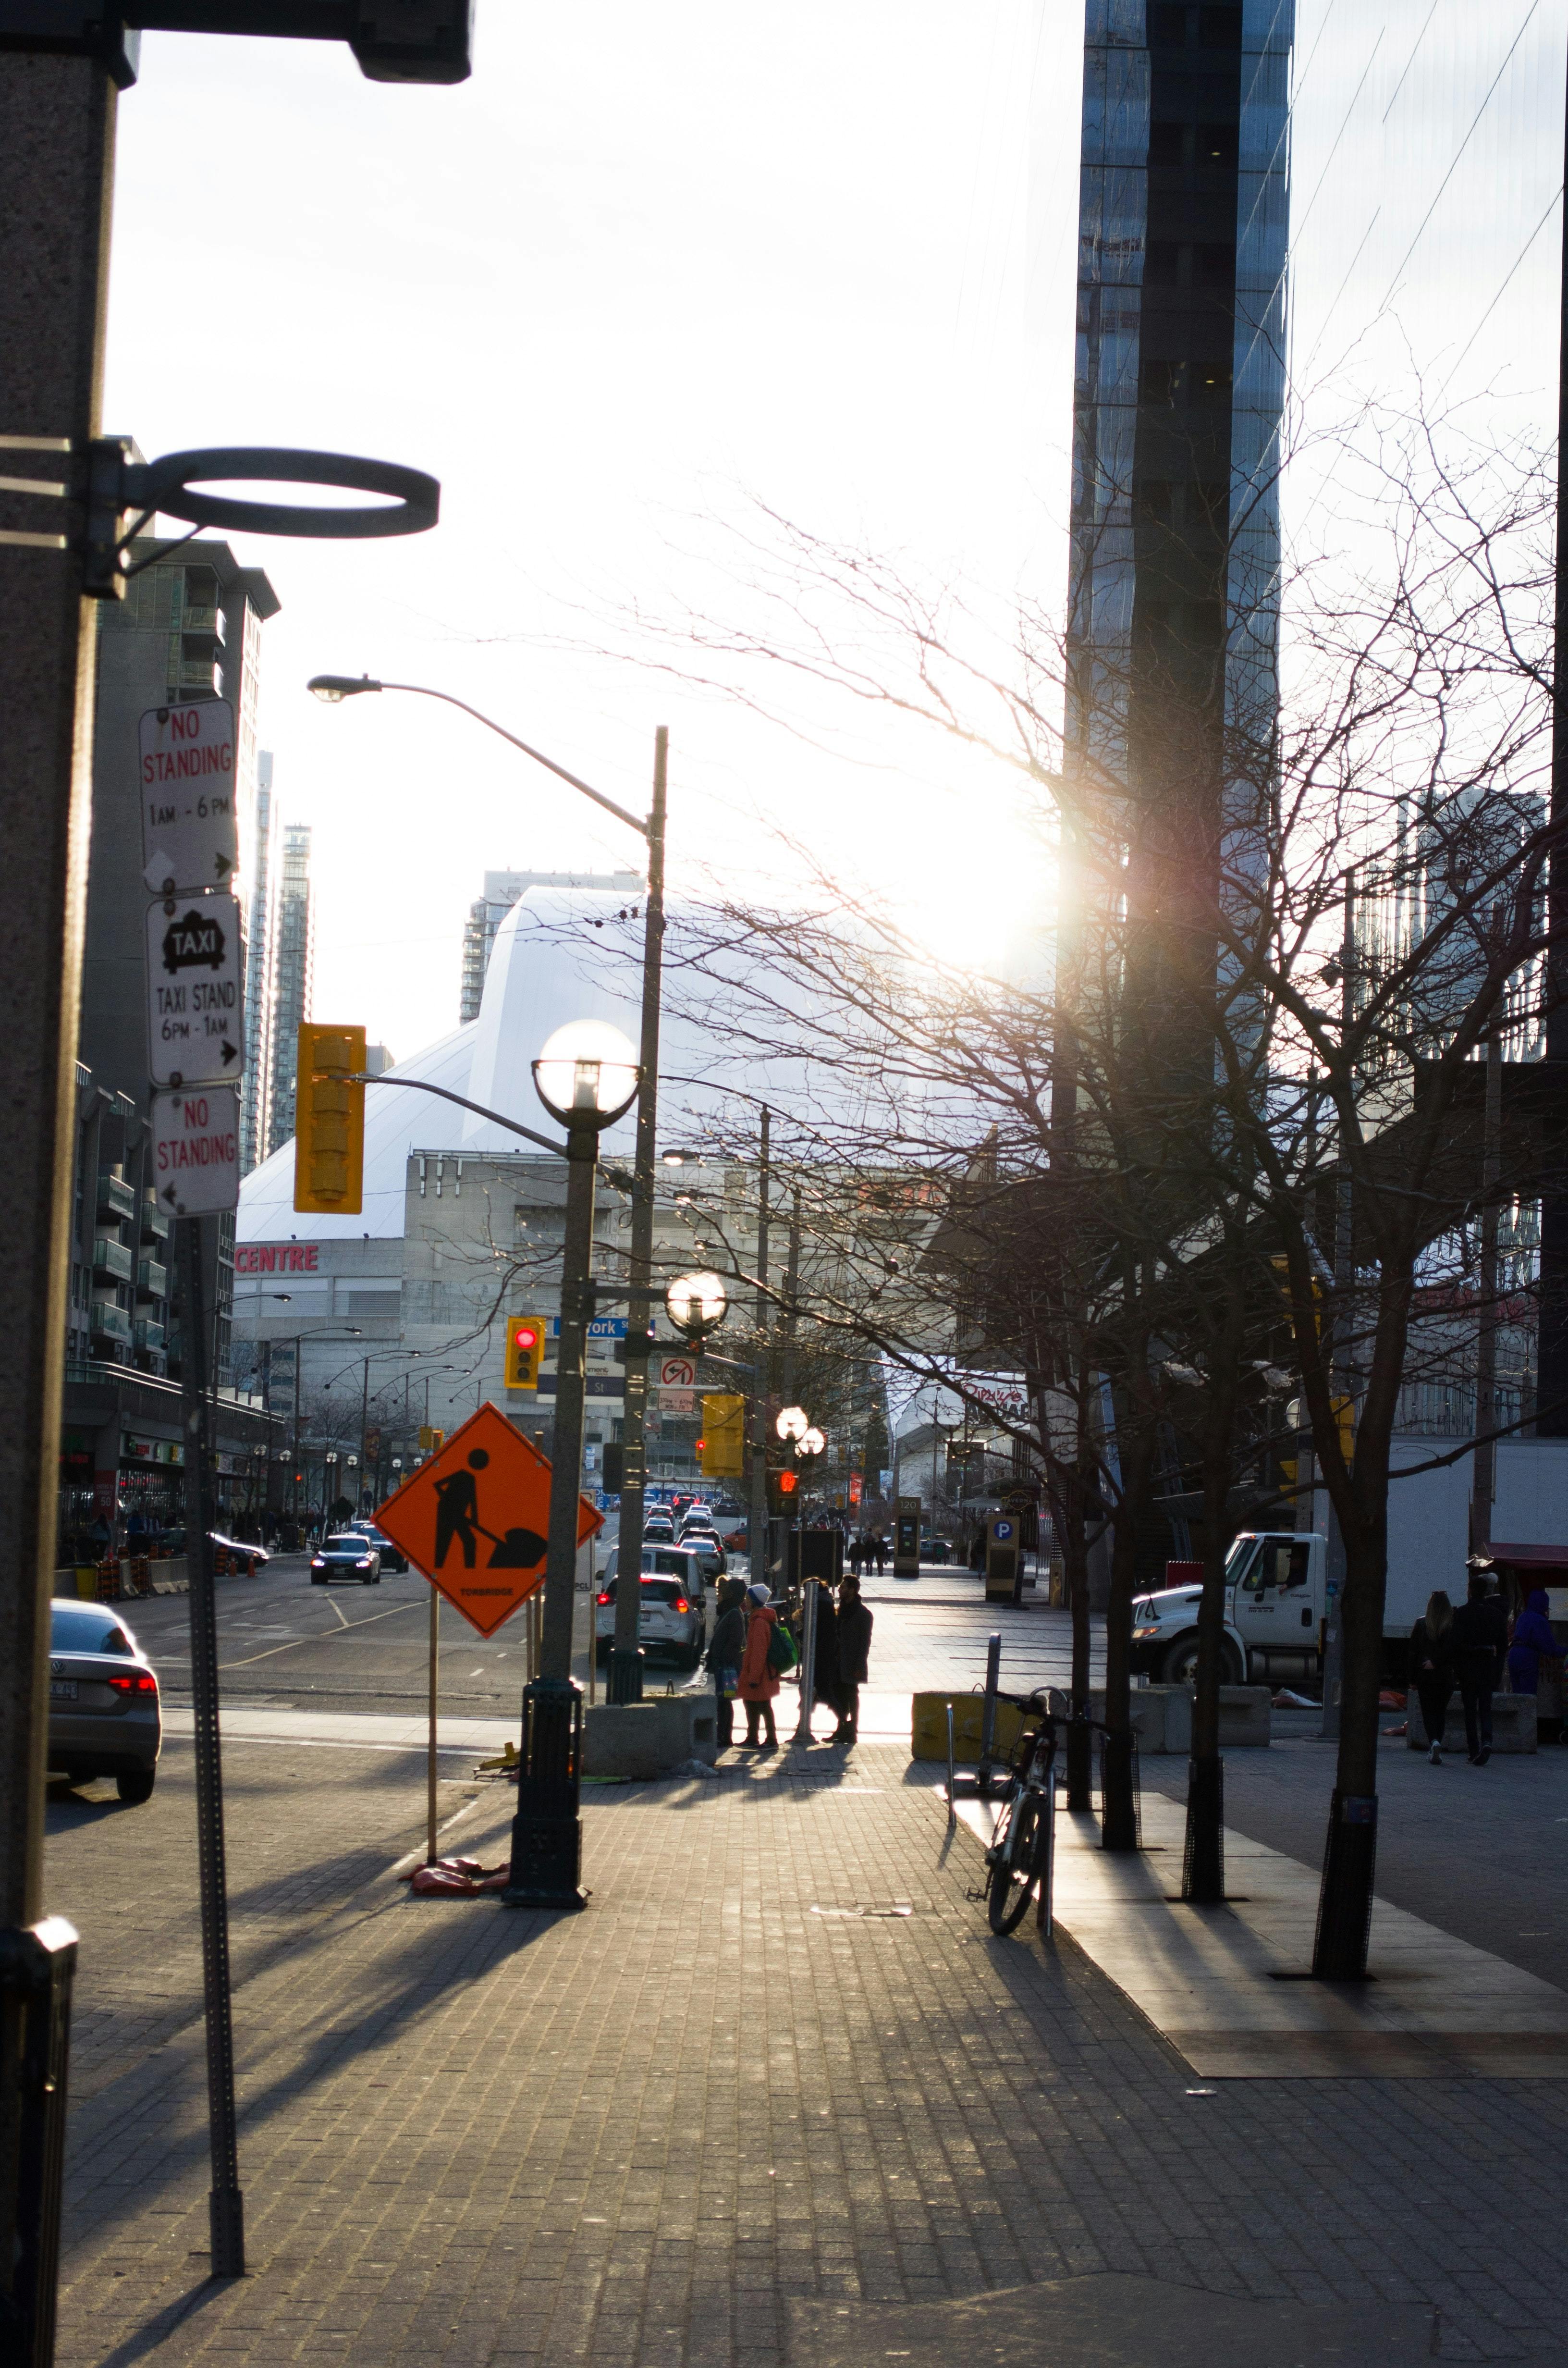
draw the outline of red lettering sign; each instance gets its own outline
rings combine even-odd
[[[283,1245],[245,1245],[235,1247],[235,1271],[243,1273],[314,1272],[319,1270],[319,1245],[287,1244]]]

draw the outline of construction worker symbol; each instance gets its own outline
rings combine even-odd
[[[528,1528],[512,1527],[500,1535],[485,1525],[481,1517],[478,1474],[485,1471],[491,1460],[487,1451],[478,1447],[468,1453],[465,1465],[433,1483],[437,1500],[434,1559],[437,1569],[443,1569],[453,1545],[460,1546],[464,1568],[474,1569],[481,1538],[489,1542],[493,1549],[484,1565],[486,1568],[531,1570],[537,1566],[546,1553],[547,1540]]]

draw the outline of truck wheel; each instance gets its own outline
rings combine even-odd
[[[1198,1635],[1194,1633],[1178,1639],[1167,1649],[1162,1668],[1162,1679],[1165,1684],[1196,1687],[1199,1648]],[[1221,1646],[1221,1684],[1237,1685],[1246,1682],[1233,1646],[1227,1638]]]
[[[1195,1634],[1179,1638],[1166,1650],[1162,1666],[1162,1679],[1166,1685],[1191,1686],[1196,1684],[1199,1655],[1199,1640]]]

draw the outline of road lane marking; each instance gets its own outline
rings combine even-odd
[[[290,1643],[272,1647],[267,1651],[240,1660],[220,1663],[221,1669],[237,1668],[298,1647],[301,1644],[335,1641],[336,1635],[411,1610],[426,1611],[426,1602],[416,1601],[402,1606],[397,1606],[354,1622],[345,1621],[341,1630],[326,1632],[323,1634],[299,1637]]]

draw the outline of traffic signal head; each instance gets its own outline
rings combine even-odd
[[[797,1492],[800,1485],[800,1476],[797,1471],[781,1471],[776,1475],[779,1495],[786,1497],[790,1496]]]
[[[364,1072],[367,1046],[366,1029],[306,1023],[298,1030],[295,1123],[295,1211],[316,1213],[358,1213],[363,1208],[364,1086],[350,1081]]]
[[[515,1316],[508,1320],[506,1348],[505,1380],[507,1389],[537,1389],[539,1372],[544,1349],[546,1325],[543,1318],[530,1316]]]

